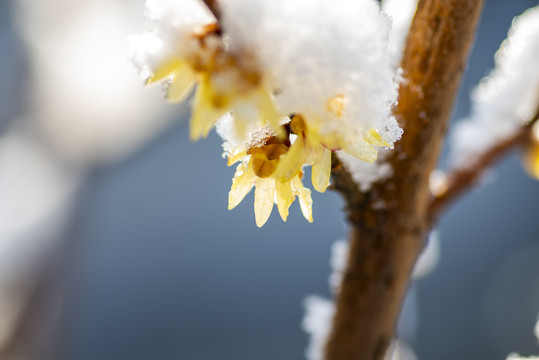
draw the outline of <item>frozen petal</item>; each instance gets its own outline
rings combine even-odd
[[[273,178],[257,178],[257,182],[255,190],[255,196],[254,207],[256,223],[258,227],[262,227],[268,219],[271,213],[274,203],[275,183]]]
[[[228,209],[230,210],[236,207],[244,198],[250,191],[254,184],[254,173],[249,169],[248,164],[245,162],[238,166],[232,181],[232,186],[229,193],[228,204]]]
[[[331,168],[331,151],[324,148],[324,152],[321,161],[312,166],[312,178],[311,180],[314,188],[319,192],[324,192],[329,185]]]
[[[289,212],[289,208],[295,199],[295,197],[293,194],[291,184],[289,181],[283,181],[279,179],[275,179],[275,184],[277,203],[278,210],[280,215],[282,219],[286,222]]]

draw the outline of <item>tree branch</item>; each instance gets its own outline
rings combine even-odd
[[[213,14],[218,21],[220,20],[221,16],[220,8],[219,7],[218,0],[204,0],[204,2],[208,8]]]
[[[344,167],[333,171],[334,188],[345,197],[348,219],[351,225],[350,236],[350,249],[348,263],[336,302],[337,307],[332,330],[326,348],[326,360],[377,360],[382,359],[393,336],[396,323],[414,264],[423,246],[425,236],[429,228],[428,214],[430,201],[428,182],[429,175],[437,163],[453,102],[473,39],[482,4],[482,0],[421,0],[419,4],[407,41],[402,63],[405,80],[399,91],[399,103],[394,112],[405,132],[401,141],[397,143],[388,161],[393,169],[394,176],[384,182],[376,184],[369,193],[361,193]],[[376,202],[386,204],[383,208],[371,206]]]
[[[511,150],[517,147],[525,145],[529,138],[532,127],[539,119],[539,108],[531,121],[519,131],[500,142],[495,144],[478,156],[474,162],[464,167],[453,169],[446,177],[443,191],[434,194],[430,205],[431,223],[435,222],[440,214],[450,205],[462,195],[476,184],[484,172],[486,170],[492,166]]]

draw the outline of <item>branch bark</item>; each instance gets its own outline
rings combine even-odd
[[[218,2],[218,0],[204,0],[204,3],[213,14],[217,20],[220,20],[221,14]]]
[[[359,192],[349,173],[342,167],[333,171],[334,187],[345,197],[347,214],[350,225],[350,249],[348,263],[336,302],[337,307],[332,329],[326,348],[325,358],[329,360],[378,360],[383,358],[394,333],[396,323],[414,264],[423,246],[425,236],[429,229],[429,211],[430,197],[428,179],[438,160],[452,106],[473,40],[483,0],[421,0],[409,33],[402,63],[405,80],[399,91],[399,103],[394,112],[405,132],[388,161],[393,168],[394,176],[386,181],[378,184],[368,193]],[[385,203],[385,208],[371,205]]]

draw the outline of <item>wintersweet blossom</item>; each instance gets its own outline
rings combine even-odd
[[[256,128],[252,130],[250,139],[243,144],[235,143],[235,139],[231,136],[229,123],[233,121],[231,116],[226,116],[218,123],[218,132],[225,141],[225,153],[228,157],[229,166],[239,162],[233,180],[233,184],[229,193],[229,209],[236,207],[250,191],[254,187],[256,187],[254,205],[256,224],[261,227],[270,216],[274,202],[281,217],[286,222],[289,212],[289,208],[297,196],[304,216],[309,222],[313,222],[311,193],[309,189],[304,187],[302,182],[303,172],[300,166],[293,162],[287,163],[282,155],[291,153],[290,149],[294,146],[290,140],[292,129],[297,127],[298,118],[294,116],[290,122],[285,122],[282,126],[282,131],[289,135],[283,137],[270,128]],[[301,140],[302,136],[295,135],[295,145]],[[329,184],[329,173],[327,180]],[[281,175],[283,172],[286,176]]]
[[[290,204],[298,197],[305,217],[312,222],[310,191],[302,185],[303,166],[312,166],[311,183],[317,191],[324,192],[330,183],[331,152],[339,151],[369,163],[376,160],[379,148],[392,148],[403,132],[390,112],[397,99],[397,72],[391,64],[388,49],[390,22],[375,0],[262,1],[220,0],[219,4],[222,18],[218,21],[200,0],[149,0],[147,4],[150,24],[146,33],[132,39],[134,61],[148,84],[164,80],[167,98],[176,101],[184,100],[196,84],[190,129],[191,139],[204,138],[224,114],[229,119],[220,125],[230,166],[239,161],[229,198],[229,208],[236,206],[254,185],[255,189],[255,217],[259,226],[265,223],[275,202],[282,217],[286,221]]]
[[[190,94],[195,84],[198,84],[194,100],[190,131],[191,139],[196,140],[207,135],[221,116],[232,110],[235,114],[235,124],[239,131],[244,132],[248,123],[257,121],[262,125],[270,123],[277,127],[279,117],[272,101],[270,92],[264,84],[263,74],[258,68],[255,60],[249,53],[240,51],[233,52],[228,50],[228,46],[221,35],[221,30],[215,18],[202,2],[194,0],[149,0],[147,4],[150,23],[149,29],[146,33],[131,38],[133,58],[147,84],[164,81],[166,96],[169,101],[182,102]]]

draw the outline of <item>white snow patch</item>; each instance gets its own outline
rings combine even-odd
[[[391,18],[392,24],[389,36],[389,43],[388,47],[392,65],[395,68],[399,67],[407,36],[414,16],[417,8],[417,0],[384,0],[382,3],[382,10]]]
[[[309,360],[323,360],[323,350],[329,335],[330,325],[335,311],[333,301],[315,295],[311,295],[304,299],[305,315],[302,322],[302,327],[304,331],[310,335],[310,341],[305,352],[306,358]]]
[[[495,56],[496,66],[487,77],[482,80],[472,93],[472,112],[470,116],[458,124],[452,137],[452,150],[451,159],[454,167],[469,166],[481,153],[495,144],[508,138],[530,121],[537,110],[539,98],[539,5],[528,10],[514,20],[507,38],[502,44]]]
[[[242,0],[229,0],[221,2],[224,30],[229,37],[232,48],[248,49],[253,52],[265,71],[270,76],[273,88],[279,90],[276,99],[282,113],[301,113],[309,124],[313,124],[323,135],[336,133],[350,140],[362,139],[366,132],[372,128],[377,129],[383,138],[392,145],[402,133],[390,111],[397,98],[397,88],[396,73],[391,66],[387,47],[391,21],[380,10],[378,3],[373,0],[328,0],[299,1],[277,0],[272,1],[256,0],[247,2]],[[328,99],[341,94],[348,100],[342,117],[331,116],[325,106]]]
[[[378,152],[378,157],[376,161],[372,163],[367,163],[341,151],[337,153],[339,158],[350,173],[354,181],[358,184],[359,188],[362,192],[366,192],[370,190],[373,184],[391,177],[393,173],[393,169],[385,160],[390,150],[382,149]]]

